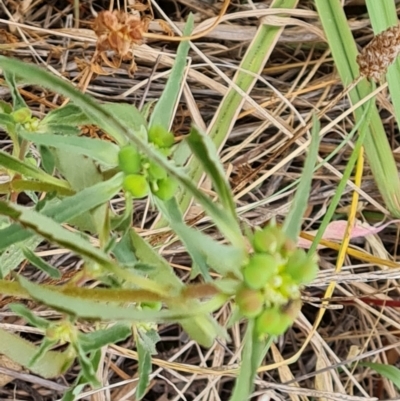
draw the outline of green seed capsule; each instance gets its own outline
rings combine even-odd
[[[178,182],[174,179],[170,177],[168,177],[161,180],[157,181],[157,185],[158,189],[152,192],[158,197],[158,198],[165,201],[170,199],[175,195],[178,188]]]
[[[123,184],[124,189],[130,193],[134,198],[142,198],[146,196],[149,192],[149,186],[147,181],[145,177],[141,175],[136,174],[132,174],[125,177]]]
[[[142,168],[141,156],[137,149],[133,145],[128,145],[121,149],[118,155],[120,169],[126,174],[136,174],[140,172]]]
[[[155,180],[159,180],[163,179],[167,177],[167,173],[165,169],[154,162],[150,161],[149,163],[148,172],[151,178]]]
[[[285,267],[285,273],[289,274],[292,278],[295,283],[299,284],[307,284],[313,281],[317,275],[319,268],[317,263],[313,257],[308,256],[304,250],[296,249],[289,258]]]
[[[255,251],[259,252],[263,252],[273,254],[279,252],[281,248],[284,244],[286,239],[284,233],[279,227],[270,225],[261,230],[255,231],[253,239],[253,244]]]
[[[259,289],[263,288],[270,279],[277,273],[278,267],[278,262],[276,258],[271,255],[266,254],[256,253],[251,256],[249,262],[243,269],[243,273],[244,281],[249,288],[255,289]]]
[[[244,287],[242,287],[237,293],[235,298],[240,311],[243,315],[249,318],[256,317],[262,312],[264,300],[263,294],[259,291],[252,290]]]
[[[282,334],[289,328],[293,321],[290,317],[283,312],[277,307],[273,307],[263,311],[256,319],[255,325],[256,331],[259,336],[268,335],[273,335],[277,336]]]
[[[173,134],[161,126],[154,126],[149,129],[148,133],[148,137],[149,141],[158,146],[161,148],[167,148],[171,147],[174,143],[175,139]]]

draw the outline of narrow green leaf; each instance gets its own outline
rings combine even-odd
[[[13,191],[18,192],[54,192],[60,195],[65,196],[72,195],[76,192],[71,189],[52,184],[42,182],[38,181],[34,181],[21,179],[13,179],[13,180],[0,185],[0,194],[8,194]]]
[[[166,260],[132,228],[129,234],[134,253],[138,260],[153,266],[156,268],[151,272],[149,272],[149,277],[157,282],[165,283],[178,292],[183,288],[183,284],[175,274],[172,268]]]
[[[313,124],[311,136],[311,142],[298,187],[289,212],[284,221],[283,228],[287,237],[296,242],[300,233],[304,214],[307,208],[313,175],[313,172],[318,155],[319,143],[319,135],[320,125],[315,113],[313,116]]]
[[[115,344],[119,342],[124,340],[132,334],[132,330],[129,324],[122,323],[117,323],[110,327],[105,329],[100,329],[90,333],[79,333],[79,341],[81,345],[83,351],[86,353],[97,350],[109,344]]]
[[[265,340],[260,340],[256,334],[255,328],[254,319],[249,319],[244,340],[244,346],[242,352],[242,359],[239,373],[231,397],[229,401],[240,401],[249,400],[254,388],[254,383],[257,370],[266,354],[273,340],[272,336]]]
[[[136,344],[138,355],[139,367],[138,371],[139,375],[139,381],[136,390],[136,399],[141,400],[145,396],[147,387],[148,387],[150,379],[150,375],[152,370],[151,357],[150,352],[146,350],[141,341],[139,337]]]
[[[189,335],[191,339],[195,341],[202,346],[208,348],[212,346],[214,342],[217,337],[228,339],[229,337],[225,329],[220,326],[212,316],[204,314],[199,314],[189,319],[183,319],[179,322],[185,331]]]
[[[234,219],[237,220],[237,216],[231,188],[227,180],[216,149],[214,144],[210,137],[200,132],[197,128],[193,127],[187,140],[192,151],[212,181],[215,189],[224,208],[229,211]]]
[[[58,279],[62,276],[61,275],[60,271],[52,266],[46,262],[32,251],[28,248],[24,247],[23,246],[22,251],[26,259],[33,265],[45,273],[52,278],[57,279]]]
[[[96,371],[98,367],[99,360],[98,355],[100,351],[96,351],[89,357],[87,356],[85,351],[82,348],[80,343],[77,342],[72,344],[77,354],[78,361],[81,368],[82,378],[84,380],[93,387],[99,387],[101,384],[96,375]]]
[[[37,131],[49,133],[54,133],[52,126],[63,125],[67,126],[76,127],[82,125],[90,124],[91,121],[88,118],[76,105],[70,103],[64,106],[50,111],[41,121]]]
[[[56,345],[58,341],[44,337],[42,341],[35,354],[29,362],[28,367],[34,366],[36,364],[43,358],[48,351],[49,351]]]
[[[145,351],[146,351],[151,355],[156,355],[157,353],[156,345],[160,340],[161,339],[156,329],[143,329],[140,327],[138,327],[138,334],[140,337],[140,341]]]
[[[17,304],[13,303],[8,305],[11,311],[24,318],[28,323],[34,327],[40,328],[44,330],[48,328],[50,324],[51,323],[47,320],[36,315],[29,309],[24,305],[22,304]]]
[[[169,130],[173,121],[175,108],[180,96],[183,84],[182,80],[185,75],[184,71],[187,64],[186,58],[190,47],[190,41],[184,41],[179,44],[174,64],[172,68],[170,76],[166,84],[162,94],[156,105],[150,118],[149,126],[161,126],[167,130]],[[190,13],[187,20],[183,33],[184,36],[188,36],[192,32],[194,24],[194,19],[193,14]]]
[[[106,269],[110,271],[114,271],[119,268],[103,251],[93,246],[80,235],[66,229],[52,219],[37,212],[18,205],[5,203],[0,201],[0,213],[8,216],[16,220],[22,225],[32,230],[36,233],[49,240],[65,247],[84,257],[88,258]],[[138,282],[146,282],[145,278],[137,277]]]
[[[69,189],[69,185],[64,181],[56,178],[44,172],[40,169],[29,163],[20,160],[6,153],[7,152],[0,151],[0,165],[10,170],[18,173],[25,176],[40,180],[40,181],[51,184],[61,187]]]
[[[240,277],[240,269],[246,258],[246,254],[243,248],[238,248],[228,245],[222,245],[197,230],[186,225],[180,210],[176,202],[175,197],[167,202],[159,203],[159,209],[163,211],[169,222],[170,226],[183,242],[193,261],[205,279],[210,282],[211,278],[208,269],[212,268],[217,272],[223,275],[233,274]],[[197,271],[192,274],[196,275]]]
[[[49,147],[64,149],[83,155],[87,156],[107,166],[114,167],[118,165],[118,157],[119,147],[113,143],[103,140],[93,138],[69,136],[51,134],[33,133],[25,132],[20,135],[25,139],[39,145],[43,145]]]
[[[56,205],[47,205],[40,211],[43,215],[48,217],[59,223],[62,223],[70,220],[93,208],[106,202],[118,193],[122,185],[123,179],[123,174],[118,174],[109,180],[97,184],[83,190],[75,195],[64,199]],[[27,239],[35,234],[26,230],[18,224],[11,224],[13,225],[0,230],[0,251],[6,249],[13,244]]]
[[[1,253],[0,258],[0,279],[6,277],[10,272],[19,267],[21,263],[26,259],[22,251],[22,247],[33,250],[40,244],[43,240],[37,236],[32,236],[24,241],[21,245],[13,244],[9,246]],[[2,232],[4,230],[0,230],[0,237]]]
[[[15,75],[12,71],[4,71],[3,74],[6,81],[10,89],[11,96],[13,101],[13,109],[16,110],[23,108],[28,108],[27,104],[26,103],[19,92],[17,86]]]
[[[368,362],[363,362],[358,365],[368,367],[374,370],[379,374],[389,380],[400,390],[400,369],[394,366],[385,364]]]
[[[123,307],[115,306],[109,303],[101,303],[66,295],[54,290],[33,283],[20,276],[18,279],[22,287],[35,299],[58,310],[66,312],[74,316],[90,319],[96,319],[106,321],[116,321],[121,320],[135,322],[160,322],[177,321],[201,313],[202,307],[190,309],[192,310],[182,312],[178,310],[176,311],[163,310],[159,311],[147,310],[139,310],[135,307],[131,306]]]

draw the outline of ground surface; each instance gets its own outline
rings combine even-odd
[[[378,304],[362,297],[392,301],[398,299],[397,278],[400,271],[378,263],[366,263],[354,257],[347,257],[341,273],[334,275],[337,251],[326,248],[320,250],[321,274],[315,283],[304,291],[305,303],[302,315],[291,329],[274,344],[263,366],[292,357],[306,340],[310,341],[296,361],[258,375],[255,396],[263,400],[339,400],[399,399],[400,393],[392,383],[365,368],[358,367],[357,361],[364,360],[393,364],[398,363],[399,316],[396,303]],[[73,1],[0,0],[0,49],[3,54],[43,66],[67,78],[100,100],[129,102],[139,107],[144,100],[157,99],[163,89],[170,66],[157,59],[161,51],[174,56],[176,44],[149,39],[145,45],[135,49],[136,73],[129,75],[131,63],[127,61],[116,67],[102,64],[100,72],[91,64],[97,40],[91,29],[94,13],[110,7],[109,1],[79,0],[79,28],[75,27]],[[301,144],[301,137],[296,143],[247,103],[238,118],[220,155],[236,195],[240,217],[257,227],[274,217],[281,221],[287,212],[294,191],[287,186],[300,176],[305,155],[294,152]],[[295,23],[285,27],[250,97],[285,125],[289,133],[315,109],[322,110],[342,89],[311,1],[301,0],[298,7],[304,13],[294,16]],[[144,400],[228,400],[234,379],[223,374],[223,368],[237,366],[244,327],[238,325],[231,331],[232,341],[228,344],[216,342],[211,349],[203,349],[188,339],[178,326],[166,325],[160,327],[161,341],[158,345],[158,356],[154,359],[152,383]],[[177,136],[187,134],[194,115],[208,127],[221,101],[223,89],[227,84],[221,77],[232,78],[257,28],[257,17],[269,7],[269,2],[233,2],[227,11],[232,18],[224,21],[211,33],[196,42],[197,51],[191,50],[192,66],[187,81],[192,97],[182,99],[177,111],[173,129]],[[133,400],[137,362],[132,342],[107,348],[104,355],[104,391],[83,395],[88,400]],[[327,165],[316,172],[303,229],[309,232],[316,229],[333,195],[352,148],[346,145]],[[59,399],[64,388],[73,382],[77,372],[73,368],[65,377],[40,382],[31,375],[17,377],[0,388],[0,399],[46,401]],[[194,12],[197,24],[217,15],[221,4],[212,0],[166,0],[154,5],[156,17],[165,20],[169,19],[181,27],[189,12]],[[352,242],[355,247],[384,260],[397,261],[398,234],[394,224],[379,232]],[[382,221],[383,204],[367,166],[362,181],[359,218],[373,225]],[[361,47],[373,37],[363,1],[346,1],[346,10],[349,23]],[[58,95],[33,87],[25,87],[21,92],[33,110],[40,114],[61,104]],[[353,122],[351,115],[340,121],[322,137],[319,156],[324,157],[334,150],[352,128]],[[77,263],[71,254],[44,246],[39,250],[47,255],[54,266],[60,266],[66,275]],[[37,338],[21,320],[11,317],[7,310],[8,299],[3,299],[0,323],[33,340]],[[398,130],[389,104],[380,102],[380,112],[394,151],[398,148]],[[331,303],[316,331],[311,331],[327,286],[334,278],[338,282]],[[188,276],[189,260],[182,247],[174,248],[173,262],[182,278]],[[350,108],[346,96],[327,111],[321,121],[324,126]],[[136,209],[135,224],[148,230],[153,217],[140,202]],[[348,186],[334,218],[346,221],[352,190]],[[218,319],[223,324],[229,316],[229,307],[220,311]],[[5,149],[10,145],[9,139],[0,133],[0,146]],[[10,100],[7,87],[0,86],[1,97]],[[85,135],[102,135],[94,129],[86,126]],[[161,32],[157,23],[151,23],[150,32]],[[121,8],[130,3],[121,1]],[[290,108],[282,99],[289,100]],[[0,366],[11,367],[4,362]]]

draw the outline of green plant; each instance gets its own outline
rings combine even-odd
[[[38,317],[23,305],[13,304],[10,309],[43,332],[43,341],[38,347],[0,328],[0,352],[44,377],[54,377],[66,371],[77,357],[82,370],[75,386],[63,398],[70,401],[85,384],[98,385],[96,374],[101,347],[133,335],[138,350],[140,379],[136,394],[138,400],[145,394],[151,369],[151,358],[158,340],[157,323],[178,322],[196,342],[209,347],[218,336],[228,339],[227,328],[219,325],[211,314],[227,302],[235,301],[238,306],[230,324],[245,317],[248,321],[242,364],[232,400],[244,400],[251,393],[257,369],[275,336],[283,333],[294,322],[300,307],[300,291],[303,285],[310,283],[317,273],[317,264],[313,257],[295,247],[305,209],[318,147],[319,122],[314,118],[313,137],[304,173],[288,219],[281,228],[274,223],[244,237],[237,217],[233,197],[212,141],[194,126],[187,140],[187,144],[209,177],[218,196],[217,203],[200,191],[187,173],[173,158],[174,139],[161,115],[172,117],[173,104],[164,100],[177,98],[178,85],[169,85],[159,101],[164,108],[156,107],[149,122],[131,105],[102,105],[65,82],[34,66],[0,56],[0,64],[12,93],[13,105],[2,103],[0,123],[14,143],[12,155],[0,151],[0,164],[10,177],[10,183],[3,188],[8,199],[0,201],[0,214],[8,219],[0,230],[0,251],[7,251],[2,254],[0,289],[2,294],[36,301],[61,312],[62,318],[52,322]],[[165,259],[132,228],[132,199],[146,196],[150,198],[172,230],[182,241],[192,259],[192,272],[202,276],[204,286],[182,282]],[[58,271],[33,252],[42,239],[67,248],[85,261],[82,270],[67,284],[57,286],[33,283],[18,274],[13,282],[9,275],[25,258],[48,275],[59,277]],[[72,103],[52,112],[41,120],[34,118],[17,89],[18,79],[40,85],[69,98]],[[178,184],[184,193],[194,197],[225,238],[228,245],[222,244],[186,224],[179,204],[174,195]],[[87,123],[96,124],[114,139],[115,143],[80,137],[78,126]],[[188,46],[182,42],[170,81],[182,75]],[[108,201],[125,189],[125,212],[118,216],[109,208]],[[95,321],[97,330],[89,334],[80,333],[76,324],[82,319]],[[15,195],[22,191],[30,193],[33,207],[24,207],[15,203]],[[34,145],[40,153],[40,166],[33,166],[29,160],[30,150]],[[87,288],[79,284],[95,279],[102,284],[101,288]],[[99,236],[99,248],[91,244],[86,232]],[[63,352],[51,350],[57,344],[68,344]],[[263,273],[261,283],[254,284],[257,273]],[[66,230],[64,222],[74,226],[75,232]],[[210,270],[217,272],[221,278],[212,279]],[[254,252],[247,249],[248,239],[253,244]],[[185,34],[190,33],[192,22],[190,18]]]

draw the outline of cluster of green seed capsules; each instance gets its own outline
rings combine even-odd
[[[146,196],[151,192],[160,199],[167,200],[173,197],[177,189],[178,185],[177,181],[168,175],[167,171],[162,167],[150,160],[144,155],[133,145],[129,144],[121,149],[119,153],[119,167],[125,174],[123,186],[126,191],[131,194],[133,198],[142,198]],[[148,134],[148,140],[159,152],[165,156],[170,156],[174,142],[174,135],[162,127],[156,126],[149,129]]]
[[[271,224],[263,229],[255,232],[252,241],[254,252],[242,270],[243,276],[243,282],[236,294],[236,301],[242,315],[249,318],[255,318],[255,328],[260,337],[267,335],[279,335],[285,332],[292,324],[301,308],[300,291],[303,285],[308,284],[317,276],[318,266],[316,259],[308,256],[304,250],[296,248],[296,244],[286,237],[282,229],[275,224]]]

